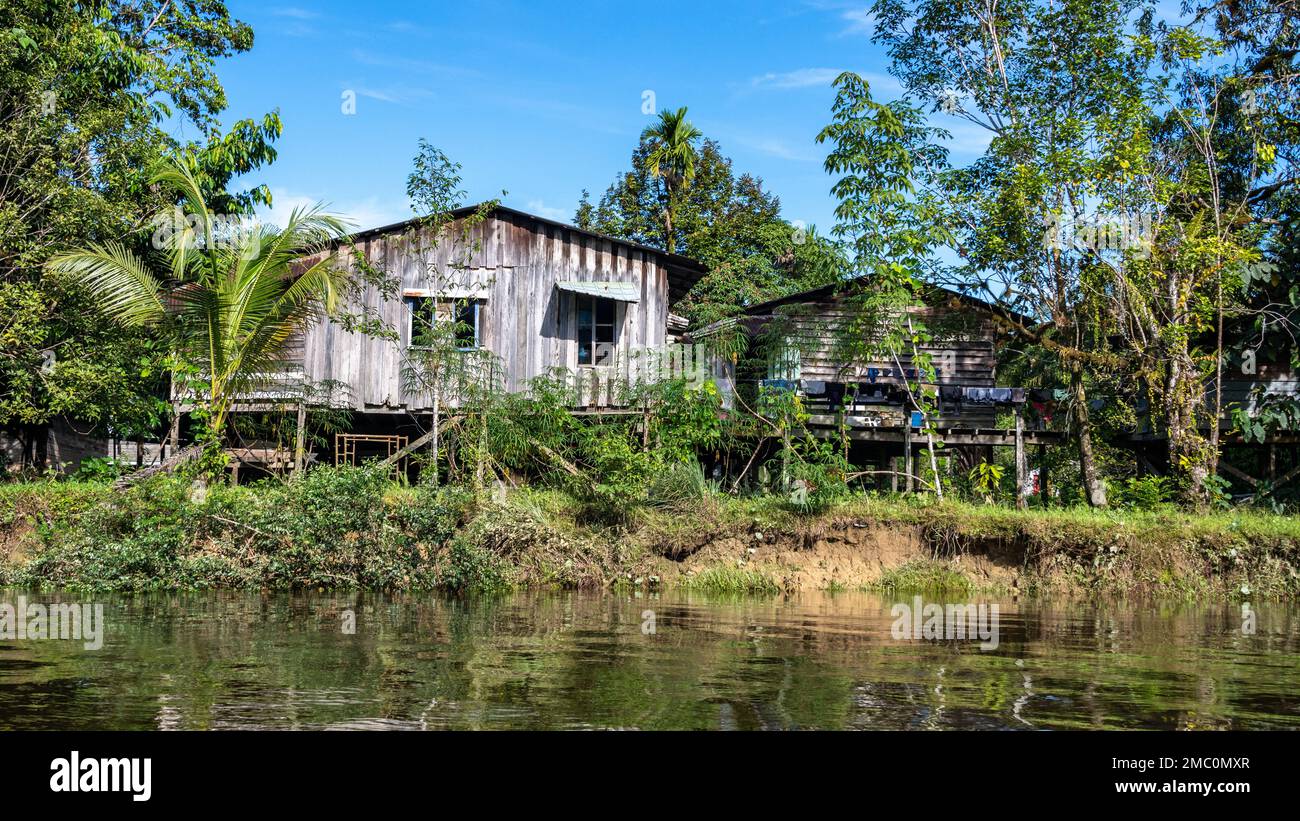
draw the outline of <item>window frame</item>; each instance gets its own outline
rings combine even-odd
[[[611,367],[617,359],[619,328],[619,301],[589,294],[574,294],[574,338],[577,344],[576,359],[578,367]],[[598,345],[609,345],[608,361],[597,363],[597,349]],[[584,306],[588,309],[590,320],[585,324],[582,318]],[[583,361],[583,347],[585,341],[589,354],[588,361]],[[600,321],[604,308],[608,309],[608,321]],[[602,340],[601,336],[608,336],[608,340]],[[608,334],[602,333],[602,329],[606,330]]]
[[[417,321],[437,323],[440,319],[440,310],[444,305],[448,307],[448,318],[459,322],[460,312],[466,308],[472,308],[472,322],[465,323],[472,328],[473,343],[468,346],[457,345],[456,350],[462,352],[473,351],[483,347],[483,309],[486,304],[486,299],[471,297],[441,297],[430,294],[405,294],[402,299],[407,307],[407,348],[427,351],[431,346],[416,344]],[[431,314],[425,306],[432,306]],[[428,314],[428,320],[420,314]]]

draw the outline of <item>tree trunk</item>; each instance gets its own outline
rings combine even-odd
[[[1170,472],[1180,475],[1187,481],[1183,491],[1184,500],[1196,507],[1202,507],[1208,502],[1207,481],[1210,472],[1205,441],[1198,428],[1196,417],[1196,409],[1201,396],[1194,369],[1185,351],[1174,351],[1167,357],[1167,375],[1165,390],[1168,453]]]
[[[1073,363],[1071,367],[1071,383],[1072,395],[1075,406],[1075,416],[1078,427],[1078,442],[1081,477],[1086,500],[1091,507],[1102,508],[1109,506],[1104,481],[1099,475],[1093,449],[1092,432],[1081,364]]]
[[[437,487],[439,483],[439,453],[440,443],[439,436],[440,414],[440,392],[436,384],[433,389],[432,404],[433,417],[432,426],[431,454],[432,486]]]

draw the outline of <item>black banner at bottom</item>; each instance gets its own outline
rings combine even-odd
[[[1010,800],[1022,810],[1040,798],[1057,807],[1182,804],[1191,800],[1216,809],[1236,808],[1259,799],[1286,800],[1295,785],[1291,735],[1278,733],[818,733],[760,734],[652,733],[289,733],[20,733],[0,735],[0,766],[8,797],[55,809],[104,809],[131,814],[161,810],[288,806],[331,809],[383,800],[486,800],[495,810],[512,803],[533,809],[554,800],[606,801],[628,809],[649,799],[762,808],[832,806],[849,794],[867,798],[908,795],[928,804]]]

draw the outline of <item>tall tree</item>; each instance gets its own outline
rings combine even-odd
[[[1135,373],[1153,401],[1155,425],[1168,441],[1168,461],[1191,501],[1204,502],[1218,455],[1225,319],[1243,314],[1243,273],[1258,257],[1266,201],[1295,182],[1287,158],[1294,140],[1288,105],[1273,105],[1261,123],[1259,99],[1279,97],[1277,83],[1290,82],[1287,13],[1260,25],[1234,3],[1206,6],[1178,20],[1158,20],[1150,8],[1136,0],[942,3],[934,0],[878,0],[876,39],[888,47],[894,71],[911,97],[987,131],[991,139],[981,158],[963,168],[941,168],[930,175],[923,190],[956,240],[950,249],[958,261],[939,272],[946,282],[986,298],[999,316],[1040,349],[1070,381],[1084,488],[1092,504],[1105,504],[1105,486],[1091,447],[1088,386],[1108,379],[1111,372]],[[1013,311],[1038,319],[1032,326],[1014,321]]]
[[[673,253],[676,247],[675,220],[683,189],[690,185],[695,176],[696,144],[703,134],[686,119],[687,107],[682,107],[673,111],[665,110],[660,113],[658,121],[645,129],[642,134],[642,141],[648,144],[647,167],[651,175],[663,181],[662,216],[664,227],[664,249]]]
[[[273,160],[281,125],[278,114],[240,121],[224,130],[219,120],[227,99],[214,71],[219,58],[252,48],[253,33],[217,0],[108,0],[86,3],[69,0],[11,0],[0,6],[0,301],[23,312],[10,327],[22,333],[0,333],[0,426],[19,429],[31,445],[44,442],[47,422],[62,413],[133,437],[159,425],[168,405],[161,400],[164,351],[144,331],[105,327],[88,308],[88,296],[66,282],[43,276],[43,264],[54,253],[88,242],[117,241],[143,251],[150,218],[171,194],[150,184],[149,171],[161,157],[179,151],[186,157],[212,208],[219,212],[247,212],[255,203],[270,203],[269,190],[260,186],[244,191],[228,191],[232,179]],[[197,129],[197,139],[183,143],[170,134],[179,122]]]
[[[277,386],[282,378],[286,344],[312,320],[333,310],[347,277],[328,252],[304,267],[301,260],[324,251],[346,232],[341,221],[318,210],[294,211],[283,229],[260,226],[245,229],[221,220],[208,204],[196,174],[182,161],[158,170],[150,182],[178,192],[192,219],[177,220],[152,261],[137,255],[113,240],[53,256],[48,269],[87,290],[103,312],[125,327],[148,327],[166,343],[183,393],[196,405],[195,417],[202,423],[201,440],[214,465],[224,464],[219,455],[231,409],[239,399],[260,388]]]
[[[737,173],[717,142],[704,137],[697,153],[694,182],[680,196],[676,218],[677,252],[704,263],[710,271],[676,308],[699,326],[734,314],[748,305],[836,281],[845,276],[845,260],[836,245],[818,234],[815,226],[799,227],[783,218],[779,199],[764,188],[762,180],[747,173]],[[585,198],[574,218],[576,223],[600,232],[657,247],[666,247],[661,208],[664,182],[649,171],[650,143],[644,139],[633,152],[629,170],[620,175],[594,206]]]
[[[1073,230],[1097,218],[1097,181],[1113,174],[1142,153],[1148,113],[1142,93],[1143,60],[1129,49],[1123,26],[1135,3],[1026,2],[1003,5],[985,2],[954,5],[928,0],[882,0],[875,5],[878,22],[876,39],[887,46],[911,104],[946,113],[988,133],[990,142],[981,157],[963,168],[936,161],[922,168],[919,196],[932,206],[936,224],[951,234],[948,259],[930,269],[936,282],[980,297],[995,315],[1035,346],[1071,386],[1071,412],[1084,492],[1091,505],[1105,506],[1108,500],[1094,446],[1087,391],[1088,373],[1116,365],[1116,357],[1104,350],[1107,333],[1099,300],[1106,287],[1097,270],[1103,263],[1096,243],[1075,243]]]

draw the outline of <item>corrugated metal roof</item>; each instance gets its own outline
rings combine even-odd
[[[561,290],[633,303],[639,302],[639,287],[634,283],[561,281],[556,284]]]

